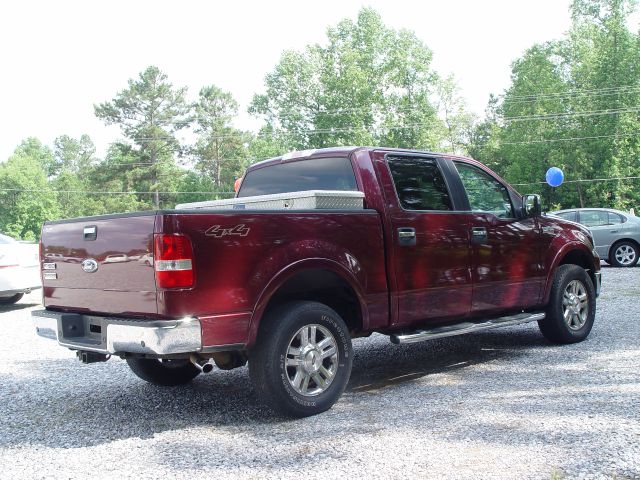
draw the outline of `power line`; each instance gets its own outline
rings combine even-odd
[[[15,192],[47,193],[69,193],[92,194],[153,194],[157,193],[162,195],[173,194],[199,194],[218,195],[235,194],[235,192],[221,192],[199,191],[174,191],[176,192],[161,191],[157,192],[153,191],[98,191],[76,190],[60,190],[38,189],[26,189],[4,188],[0,188],[0,191]]]
[[[595,89],[579,89],[569,90],[562,92],[554,92],[540,93],[525,95],[518,95],[500,94],[499,97],[507,97],[511,99],[522,99],[531,98],[552,97],[574,95],[583,95],[604,92],[612,92],[621,93],[640,88],[640,85],[625,85],[627,86],[613,87],[606,87]]]
[[[563,182],[563,184],[570,183],[584,183],[605,182],[612,181],[629,180],[633,180],[640,179],[640,176],[629,176],[625,177],[616,177],[606,178],[588,179],[584,179],[568,180]],[[519,183],[510,184],[513,186],[520,186],[542,184],[548,183],[544,181],[539,182]]]
[[[636,132],[634,133],[623,134],[601,135],[595,136],[573,137],[564,138],[548,139],[531,140],[527,141],[515,142],[500,142],[500,145],[521,145],[530,144],[551,143],[567,141],[575,141],[592,139],[615,138],[624,138],[636,136],[640,136],[640,132]]]

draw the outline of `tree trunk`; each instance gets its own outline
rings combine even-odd
[[[154,209],[159,210],[160,208],[160,197],[158,189],[158,183],[157,160],[157,151],[154,144],[151,150],[151,159],[152,175],[153,189],[152,187],[153,193],[153,199]]]

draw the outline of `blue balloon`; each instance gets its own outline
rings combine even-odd
[[[547,170],[546,175],[546,180],[549,185],[553,187],[558,187],[563,183],[564,179],[564,173],[560,168],[556,167],[552,167]]]

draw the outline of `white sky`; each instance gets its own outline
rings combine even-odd
[[[232,93],[242,106],[237,127],[254,129],[259,125],[244,112],[254,93],[262,91],[264,75],[272,70],[284,49],[301,49],[309,43],[324,42],[326,27],[345,17],[355,18],[361,6],[370,6],[379,11],[388,27],[413,29],[434,53],[434,67],[441,74],[453,73],[471,110],[482,116],[490,93],[500,93],[509,85],[510,63],[532,44],[558,38],[569,29],[569,0],[452,0],[430,1],[381,0],[265,1],[149,1],[145,0],[67,1],[9,0],[0,4],[0,161],[4,161],[22,139],[32,135],[51,145],[55,137],[65,133],[77,138],[84,132],[92,137],[102,157],[108,144],[120,136],[118,127],[105,127],[93,114],[93,104],[109,100],[126,86],[126,82],[150,65],[156,65],[167,74],[174,85],[188,87],[193,99],[203,85],[214,84]]]

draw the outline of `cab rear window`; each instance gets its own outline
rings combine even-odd
[[[237,196],[242,197],[311,190],[327,190],[356,191],[357,187],[354,172],[349,159],[343,157],[295,161],[271,165],[249,171],[243,180]]]

